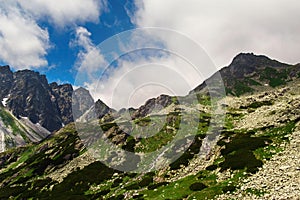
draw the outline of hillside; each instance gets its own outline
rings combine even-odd
[[[0,199],[155,199],[297,199],[300,192],[300,171],[299,167],[300,135],[299,125],[300,117],[300,82],[298,72],[299,65],[288,65],[270,59],[264,56],[256,56],[252,54],[239,54],[230,65],[220,70],[227,94],[224,99],[211,99],[207,94],[206,83],[201,84],[186,97],[172,97],[164,95],[149,100],[138,109],[124,109],[117,111],[109,108],[100,99],[86,112],[81,112],[81,120],[70,123],[38,143],[30,143],[21,147],[13,148],[0,154]],[[213,112],[217,104],[225,113]],[[156,104],[162,105],[156,110]],[[213,76],[205,82],[212,81]],[[239,88],[241,82],[244,89]],[[193,95],[197,97],[195,102]]]
[[[18,146],[22,146],[28,143],[36,143],[47,137],[50,133],[50,132],[38,124],[34,124],[27,118],[23,117],[23,118],[18,119],[14,116],[7,109],[3,108],[0,107],[0,152],[2,152],[8,149]]]

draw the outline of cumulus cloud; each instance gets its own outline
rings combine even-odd
[[[97,81],[97,76],[95,75],[101,73],[101,69],[105,68],[106,64],[107,64],[105,59],[98,48],[94,45],[90,38],[91,34],[86,28],[82,27],[76,27],[75,39],[70,42],[70,46],[73,47],[79,47],[79,51],[75,65],[76,69],[78,70],[78,74],[82,75],[81,77],[77,76],[77,79],[82,79],[76,81],[80,82],[92,82]]]
[[[97,46],[91,43],[90,39],[91,33],[81,26],[77,30],[76,38],[72,45],[76,44],[84,49],[79,53],[78,68],[78,73],[75,84],[84,85],[89,89],[94,99],[100,99],[113,108],[118,109],[125,107],[138,107],[151,97],[156,97],[161,94],[176,95],[185,95],[200,83],[205,78],[202,73],[204,71],[208,72],[213,65],[211,61],[204,51],[191,41],[184,36],[174,32],[162,29],[139,29],[122,33],[111,38]],[[161,38],[171,37],[177,40],[176,45],[169,46],[167,50],[161,42]],[[189,55],[189,48],[194,48],[198,53],[196,57]],[[215,68],[211,73],[216,72]]]
[[[116,108],[138,106],[145,102],[148,98],[157,96],[163,93],[173,95],[184,95],[200,84],[217,70],[216,66],[220,68],[229,64],[234,56],[241,52],[253,52],[259,54],[264,54],[282,61],[293,63],[299,62],[298,52],[300,48],[300,23],[298,19],[300,15],[298,11],[300,3],[295,0],[279,1],[265,0],[267,1],[252,0],[238,1],[240,0],[219,1],[213,0],[209,1],[189,0],[185,1],[179,0],[135,0],[136,12],[130,12],[131,20],[139,27],[158,27],[165,28],[169,31],[159,31],[141,35],[130,35],[125,39],[121,37],[119,49],[123,52],[130,52],[136,48],[141,47],[142,54],[133,54],[130,59],[119,59],[109,71],[108,75],[85,83],[96,99],[101,99],[110,106]],[[155,40],[162,44],[155,47],[172,51],[168,54],[162,56],[156,53],[145,53],[145,48],[155,44]],[[208,54],[216,65],[211,64],[207,58]],[[117,46],[116,42],[110,46]],[[107,57],[102,55],[105,60]],[[169,33],[174,31],[175,34]],[[206,54],[201,47],[207,52]]]
[[[174,55],[162,58],[153,57],[151,58],[145,58],[141,57],[131,61],[123,60],[119,61],[118,67],[112,72],[108,78],[101,79],[96,94],[97,95],[111,106],[117,109],[124,107],[138,107],[150,98],[156,97],[162,94],[166,94],[174,96],[177,95],[186,95],[188,91],[190,91],[201,78],[201,74],[197,74],[198,72],[188,63],[184,60]]]
[[[72,26],[77,23],[81,23],[89,21],[97,22],[101,13],[106,8],[106,4],[104,0],[66,0],[62,1],[54,0],[49,1],[31,0],[26,1],[18,0],[14,0],[8,1],[4,0],[0,0],[0,49],[0,59],[4,62],[10,65],[15,69],[34,68],[44,67],[48,65],[46,57],[47,54],[52,45],[49,36],[48,30],[39,26],[39,21],[43,20],[51,23],[55,26],[60,27]]]
[[[45,58],[47,51],[50,47],[49,40],[49,35],[47,30],[40,27],[38,25],[35,21],[30,18],[25,16],[18,10],[10,7],[6,7],[6,11],[1,8],[0,13],[0,22],[1,26],[0,31],[0,59],[17,69],[28,68],[35,68],[48,65],[47,61]]]
[[[43,0],[45,1],[37,0],[29,0],[31,1],[18,0],[18,2],[22,8],[26,11],[30,13],[37,18],[41,18],[45,17],[50,18],[50,21],[59,26],[63,26],[68,25],[73,23],[90,21],[97,22],[99,17],[101,13],[106,7],[106,2],[102,0],[62,0],[64,1],[58,0]]]
[[[299,62],[300,38],[300,23],[299,19],[300,15],[298,11],[300,7],[300,2],[295,0],[279,1],[267,0],[263,1],[255,0],[249,0],[241,1],[237,0],[221,1],[214,0],[208,1],[189,0],[185,1],[177,0],[166,0],[162,1],[158,0],[136,0],[137,12],[132,16],[132,20],[138,27],[162,27],[176,30],[186,34],[200,44],[208,53],[219,67],[229,64],[233,56],[241,52],[252,52],[260,54],[265,54],[285,62],[294,63]],[[177,42],[171,39],[166,38],[166,42],[170,44]]]

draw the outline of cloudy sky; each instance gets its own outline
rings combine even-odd
[[[252,52],[256,54],[264,54],[272,58],[292,64],[300,62],[300,2],[295,0],[229,0],[225,1],[217,0],[109,0],[0,0],[0,65],[10,65],[13,70],[32,69],[47,75],[50,82],[69,83],[78,86],[83,85],[91,90],[95,98],[100,98],[109,105],[116,108],[140,105],[145,99],[162,93],[183,95],[199,84],[216,70],[212,63],[218,68],[228,65],[234,56],[241,52]],[[132,34],[119,35],[123,39],[108,39],[113,36],[123,31],[145,27],[158,27],[168,31],[151,31],[141,35]],[[196,73],[191,65],[196,64],[189,61],[200,56],[205,66]],[[197,45],[185,45],[192,41]],[[149,45],[155,49],[147,49]],[[158,47],[165,50],[161,52]]]

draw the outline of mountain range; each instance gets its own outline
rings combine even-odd
[[[245,188],[242,181],[263,172],[263,166],[271,164],[273,156],[285,152],[283,144],[292,151],[297,150],[297,146],[290,146],[297,136],[300,117],[298,110],[300,105],[300,94],[297,89],[300,81],[300,64],[292,65],[279,62],[262,55],[255,55],[251,53],[241,53],[235,57],[230,65],[221,69],[185,96],[179,97],[164,95],[147,100],[144,105],[137,108],[122,109],[118,111],[108,107],[102,100],[94,101],[88,90],[81,88],[75,89],[69,84],[48,83],[45,76],[30,70],[12,72],[8,65],[0,67],[0,99],[2,103],[0,110],[0,134],[1,140],[0,169],[0,198],[25,199],[149,199],[217,199],[236,198],[240,195],[254,199],[270,193],[263,188],[272,189],[270,185],[261,188],[257,185]],[[143,173],[123,172],[109,167],[102,163],[114,161],[116,166],[130,165],[134,170],[147,153],[154,152],[170,143],[175,137],[186,151],[165,168]],[[117,154],[108,156],[105,161],[97,159],[90,154],[88,143],[83,140],[90,141],[94,138],[85,139],[90,130],[85,127],[79,130],[75,122],[95,121],[100,126],[104,136],[113,144],[124,150],[136,153],[137,157],[127,157],[121,154],[122,160],[113,161]],[[213,125],[212,107],[213,103],[209,94],[213,92],[218,93],[214,88],[208,88],[209,84],[218,78],[219,73],[222,78],[226,95],[222,105],[226,110],[223,127],[208,128]],[[291,196],[284,194],[286,198],[294,198],[300,183],[296,181],[295,186],[289,187]],[[203,152],[205,142],[215,141],[216,145]],[[187,112],[197,114],[197,119],[183,118]],[[158,156],[170,160],[169,154],[159,154]],[[300,172],[299,168],[289,173],[295,176]],[[221,136],[213,134],[218,129]],[[196,102],[192,98],[193,94],[197,97]],[[274,191],[270,197],[276,198]],[[166,152],[173,151],[171,146]],[[162,106],[156,111],[156,105]],[[287,166],[282,171],[291,169]],[[147,133],[151,136],[141,137]],[[175,135],[181,132],[179,138]]]

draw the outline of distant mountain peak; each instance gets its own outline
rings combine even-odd
[[[274,68],[288,66],[288,64],[285,64],[280,62],[276,60],[271,59],[268,57],[264,55],[256,55],[253,53],[241,53],[236,56],[233,59],[231,63],[228,67],[235,68],[237,67],[242,68],[248,67],[252,68],[271,67],[276,67]]]
[[[0,66],[0,70],[2,71],[7,70],[11,71],[10,68],[10,66],[8,65],[3,65],[5,66]]]
[[[270,58],[266,56],[262,55],[256,55],[253,53],[241,53],[234,57],[230,65],[221,69],[203,83],[195,88],[192,92],[197,92],[202,91],[207,86],[206,83],[211,82],[217,77],[219,77],[215,75],[220,72],[224,85],[227,94],[231,94],[239,96],[245,93],[250,93],[255,91],[257,87],[264,86],[268,86],[275,87],[280,85],[284,85],[288,81],[298,76],[297,74],[299,70],[300,66],[286,64]]]

